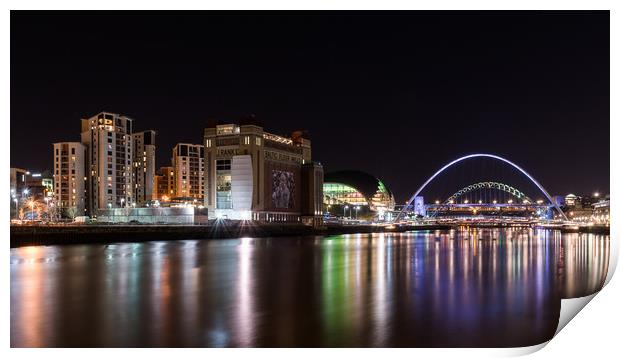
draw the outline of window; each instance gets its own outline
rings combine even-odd
[[[71,154],[74,155],[75,155],[75,148],[71,148]]]
[[[232,209],[231,184],[231,160],[216,160],[216,167],[217,168],[216,175],[216,208],[221,209]]]

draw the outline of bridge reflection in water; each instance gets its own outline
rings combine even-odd
[[[522,229],[466,229],[457,231],[349,235],[326,238],[278,238],[202,241],[158,242],[102,246],[26,247],[11,250],[11,346],[209,346],[359,347],[370,346],[520,346],[541,343],[551,338],[556,328],[561,298],[588,295],[600,289],[605,279],[609,260],[609,237],[589,234],[561,234],[557,231]]]

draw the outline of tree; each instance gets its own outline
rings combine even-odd
[[[78,212],[78,208],[75,206],[73,206],[66,209],[67,215],[73,220],[75,220],[75,216],[76,217]]]

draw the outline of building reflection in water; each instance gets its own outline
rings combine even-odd
[[[138,244],[94,245],[55,247],[26,247],[11,250],[11,345],[15,347],[66,346],[206,346],[210,347],[243,346],[287,347],[444,346],[520,346],[541,343],[551,338],[557,325],[561,298],[590,295],[602,287],[609,263],[609,237],[587,234],[561,234],[556,231],[521,229],[482,229],[461,228],[457,230],[403,233],[360,234],[318,238],[278,238],[205,241],[155,242]]]

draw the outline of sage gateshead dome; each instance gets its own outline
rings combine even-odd
[[[394,209],[395,202],[393,194],[381,180],[365,172],[348,170],[328,173],[324,174],[323,195],[323,199],[324,205],[328,207],[335,206],[350,205],[354,207],[358,206],[368,211],[376,212],[385,211],[390,211]]]

